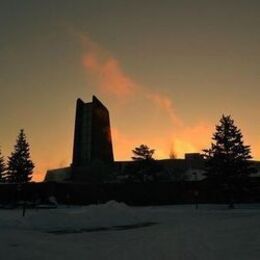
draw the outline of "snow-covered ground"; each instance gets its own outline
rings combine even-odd
[[[26,211],[26,216],[22,218],[22,209],[0,210],[0,259],[101,259],[121,259],[147,260],[158,259],[208,259],[260,259],[260,205],[237,205],[237,209],[229,210],[226,205],[200,205],[197,211],[193,205],[182,205],[151,207],[129,207],[123,204],[112,201],[102,205],[94,205],[82,207],[61,207],[57,209],[34,209]]]

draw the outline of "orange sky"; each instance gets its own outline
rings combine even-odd
[[[125,160],[131,158],[131,151],[134,145],[138,145],[144,142],[152,147],[156,148],[156,158],[168,158],[172,148],[176,153],[178,157],[183,156],[185,152],[191,152],[200,151],[208,142],[212,131],[210,123],[201,121],[196,122],[191,125],[186,125],[177,113],[171,98],[157,90],[153,90],[138,83],[128,76],[123,70],[120,65],[120,61],[116,59],[106,50],[102,48],[95,43],[88,37],[82,36],[84,48],[85,52],[83,56],[83,65],[86,71],[86,77],[91,77],[94,86],[96,84],[96,91],[106,98],[114,101],[109,107],[111,113],[113,123],[113,109],[122,111],[121,117],[116,120],[126,120],[129,112],[129,106],[139,106],[141,114],[153,113],[152,123],[152,127],[142,130],[147,133],[139,137],[138,132],[134,133],[134,129],[140,127],[145,129],[145,124],[149,119],[144,119],[142,125],[138,126],[133,120],[129,133],[124,133],[121,129],[112,127],[112,132],[114,143],[114,147],[116,158]],[[160,122],[163,117],[166,123]],[[130,117],[137,116],[129,114]],[[163,136],[160,135],[164,132]]]
[[[183,158],[184,154],[190,152],[201,152],[201,150],[209,146],[216,121],[210,120],[198,120],[191,123],[185,122],[177,112],[172,100],[166,93],[160,93],[160,89],[152,90],[150,87],[140,84],[127,75],[121,66],[120,61],[111,55],[108,50],[103,48],[93,41],[86,35],[81,35],[80,38],[83,46],[82,61],[82,65],[85,71],[85,77],[91,84],[95,93],[106,101],[105,103],[110,111],[112,126],[112,133],[114,152],[116,160],[129,160],[132,154],[131,151],[134,147],[144,143],[156,150],[155,155],[157,159],[169,158],[170,152],[173,151],[179,158]],[[40,172],[44,172],[46,168],[54,168],[68,166],[71,161],[71,153],[72,149],[70,144],[67,151],[62,151],[64,159],[62,161],[60,155],[55,156],[37,167]],[[254,146],[254,154],[259,157],[259,146]],[[134,106],[138,106],[138,113],[128,108]],[[120,124],[127,120],[127,131]],[[41,180],[43,174],[39,174],[34,180]],[[114,111],[120,111],[119,116],[115,117]],[[91,102],[91,95],[85,101],[86,102]],[[138,116],[142,117],[139,123],[134,120],[138,120]],[[71,123],[74,128],[74,117]]]
[[[87,0],[70,2],[52,1],[25,1],[17,1],[15,5],[7,1],[1,5],[0,14],[4,26],[0,27],[1,38],[0,45],[0,108],[1,114],[0,145],[6,158],[12,151],[19,129],[24,128],[31,146],[31,156],[36,165],[34,180],[38,181],[43,179],[47,169],[67,166],[71,164],[76,100],[79,97],[88,103],[94,94],[106,105],[110,112],[115,160],[126,160],[130,158],[132,149],[143,143],[156,150],[155,154],[156,158],[168,158],[170,151],[174,151],[178,157],[183,157],[185,152],[199,152],[210,145],[212,133],[222,114],[231,114],[237,125],[244,135],[246,144],[251,145],[253,157],[260,160],[260,118],[258,114],[260,93],[260,57],[259,53],[260,39],[259,29],[260,23],[260,2],[255,0],[249,1],[159,1],[121,1],[117,0],[105,1]]]

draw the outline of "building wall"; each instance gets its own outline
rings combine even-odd
[[[75,169],[75,167],[80,167],[87,166],[92,163],[96,161],[107,162],[114,162],[111,135],[109,113],[105,106],[93,95],[93,99],[91,103],[85,103],[80,99],[77,100],[76,115],[75,126],[74,139],[73,158],[72,165]]]
[[[92,162],[97,161],[105,162],[106,163],[113,162],[114,160],[113,154],[112,143],[110,124],[109,113],[105,106],[100,102],[97,98],[93,97],[92,108],[93,106],[92,113],[92,134],[91,159]]]
[[[92,104],[90,103],[85,104],[81,99],[77,100],[76,112],[75,127],[74,136],[73,159],[72,164],[75,166],[79,166],[85,164],[87,164],[91,159],[91,155],[92,137],[91,139],[92,131]]]

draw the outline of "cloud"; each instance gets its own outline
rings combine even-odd
[[[83,58],[83,64],[87,72],[93,76],[96,80],[98,89],[104,94],[111,95],[118,98],[127,97],[134,94],[137,88],[137,84],[131,79],[127,76],[120,66],[119,61],[102,48],[96,44],[88,37],[82,35],[82,41],[85,51]]]
[[[175,126],[179,126],[183,125],[182,120],[178,117],[176,112],[175,111],[172,101],[169,97],[158,93],[148,93],[147,95],[146,93],[146,98],[151,101],[157,106],[166,112],[169,116]]]
[[[131,104],[135,104],[135,98],[141,99],[141,105],[144,109],[147,107],[159,109],[163,115],[169,117],[168,132],[161,137],[156,136],[154,129],[149,129],[150,134],[149,137],[145,136],[134,136],[131,134],[126,134],[123,129],[117,126],[112,129],[112,134],[116,158],[121,160],[126,159],[131,157],[131,150],[136,146],[145,143],[152,148],[156,148],[156,158],[163,158],[168,157],[172,149],[178,157],[183,156],[185,152],[198,152],[206,146],[206,148],[210,138],[211,126],[208,122],[198,122],[191,126],[185,124],[183,119],[178,114],[171,98],[165,94],[154,91],[150,88],[138,83],[128,75],[122,68],[119,60],[114,57],[111,53],[96,43],[87,35],[81,35],[81,39],[84,49],[82,60],[88,77],[91,77],[94,81],[96,86],[96,90],[101,91],[101,93],[115,101],[127,100],[125,103],[117,102],[108,105],[113,108],[116,104],[125,117],[128,111],[125,104],[133,98]],[[140,114],[128,115],[128,120],[132,120],[134,125],[134,120]],[[160,127],[160,120],[155,127]],[[146,122],[144,122],[142,127],[146,127]]]
[[[153,92],[148,88],[137,83],[123,71],[119,61],[114,57],[104,48],[103,48],[92,40],[88,35],[81,35],[81,41],[84,48],[83,60],[83,64],[86,71],[97,83],[97,89],[101,91],[103,94],[111,96],[114,98],[122,98],[129,97],[135,94],[138,95],[151,102],[156,106],[165,111],[169,116],[174,124],[178,125],[182,124],[176,113],[171,99],[167,96],[159,93]]]

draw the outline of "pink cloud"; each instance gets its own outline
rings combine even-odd
[[[151,133],[150,138],[144,137],[134,137],[130,135],[123,134],[121,129],[115,128],[112,130],[112,134],[115,151],[119,159],[123,159],[130,158],[132,149],[137,145],[143,143],[142,141],[146,140],[148,146],[156,149],[158,158],[169,157],[170,152],[173,148],[179,158],[186,152],[198,152],[207,145],[209,140],[212,129],[210,124],[205,122],[203,123],[199,122],[192,126],[187,126],[179,116],[172,101],[167,95],[156,92],[138,83],[129,76],[122,68],[118,59],[114,57],[104,48],[97,44],[87,36],[80,36],[84,47],[83,62],[87,75],[93,78],[97,89],[103,94],[110,97],[114,100],[118,101],[125,100],[129,100],[129,97],[133,97],[138,96],[138,98],[143,100],[143,107],[151,104],[159,109],[169,117],[169,127],[167,136],[157,137]],[[125,108],[121,102],[116,102],[123,111]]]
[[[85,52],[83,56],[83,64],[85,68],[87,73],[91,74],[98,82],[97,87],[102,93],[113,96],[118,98],[127,97],[131,95],[135,92],[137,88],[137,84],[130,78],[126,74],[122,69],[119,63],[119,61],[102,48],[96,44],[88,37],[82,37],[82,41],[85,48]]]
[[[157,93],[150,93],[146,95],[147,99],[151,101],[155,105],[162,109],[163,110],[168,114],[171,119],[173,124],[176,126],[180,126],[183,124],[181,119],[177,116],[177,113],[176,113],[171,99],[168,97],[164,95]]]

